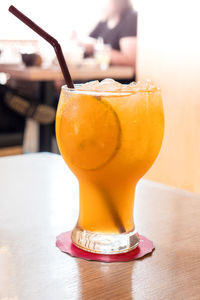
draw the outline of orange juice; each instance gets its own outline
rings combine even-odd
[[[74,89],[62,88],[56,118],[56,132],[59,149],[65,161],[79,180],[80,194],[80,210],[77,224],[72,233],[72,240],[77,246],[89,251],[101,253],[115,253],[129,251],[137,245],[138,239],[133,219],[133,210],[135,186],[138,181],[152,165],[159,152],[163,138],[164,122],[162,99],[160,90],[150,84],[142,84],[126,86],[119,85],[119,89],[112,91],[101,91],[99,86],[96,90]],[[120,235],[126,241],[120,246]],[[114,237],[115,242],[111,241]]]

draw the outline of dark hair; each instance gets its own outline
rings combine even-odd
[[[134,9],[133,8],[131,1],[132,0],[114,0],[116,6],[118,10],[120,15],[121,15],[125,14],[123,13],[130,9]]]

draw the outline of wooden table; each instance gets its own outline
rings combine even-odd
[[[103,299],[166,300],[196,300],[200,299],[200,196],[191,193],[148,181],[141,180],[137,187],[135,209],[135,221],[138,231],[154,241],[156,248],[153,254],[139,260],[123,263],[108,263],[91,262],[71,257],[61,252],[55,245],[55,237],[61,232],[71,229],[75,224],[78,213],[78,184],[60,156],[45,153],[30,155],[23,155],[14,157],[0,158],[0,299],[29,300]]]
[[[62,80],[63,76],[61,72],[59,67],[54,66],[46,68],[36,67],[26,67],[22,65],[18,66],[19,65],[0,64],[0,72],[7,73],[11,76],[16,79],[35,81],[47,81]],[[72,77],[74,81],[82,80],[84,81],[94,79],[114,78],[117,79],[129,79],[133,78],[134,72],[133,67],[115,66],[110,66],[107,70],[102,70],[98,67],[93,66],[87,67],[89,66],[78,66],[80,67],[72,66],[68,66]]]
[[[26,67],[22,65],[18,66],[19,65],[0,64],[0,72],[9,74],[10,77],[17,80],[34,81],[39,82],[38,91],[38,98],[36,102],[46,104],[52,106],[55,101],[55,97],[54,80],[62,80],[63,76],[61,72],[59,67],[54,66],[48,68],[34,67]],[[81,67],[70,66],[69,68],[73,80],[77,82],[98,79],[110,78],[126,80],[133,80],[134,72],[132,67],[115,66],[111,66],[106,70],[102,70],[98,67],[93,66],[79,66]],[[39,151],[51,151],[52,139],[52,125],[40,125]]]

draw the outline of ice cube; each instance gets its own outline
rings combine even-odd
[[[128,85],[123,85],[122,91],[130,91],[134,92],[141,91],[151,91],[156,89],[155,85],[153,83],[150,79],[146,79],[146,80],[136,82],[132,82]]]
[[[93,80],[95,81],[90,81],[84,84],[79,85],[76,89],[78,90],[89,91],[96,91],[99,86],[99,81],[97,80]]]
[[[117,83],[114,79],[110,78],[107,78],[103,79],[100,83],[100,84],[109,83]]]
[[[130,83],[129,86],[131,87],[135,87],[137,83],[134,81]]]
[[[99,84],[98,90],[101,91],[112,92],[116,91],[120,91],[122,87],[122,83],[121,85],[120,83],[115,81],[115,80],[109,78],[105,78],[107,79],[102,80]]]
[[[136,85],[136,88],[139,90],[144,90],[148,91],[156,89],[156,88],[152,80],[148,79],[145,80],[139,81],[138,81]]]
[[[131,82],[130,84],[124,85],[122,87],[122,91],[126,92],[126,91],[130,92],[128,91],[135,91],[136,86],[136,82]]]

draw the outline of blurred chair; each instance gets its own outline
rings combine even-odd
[[[48,125],[53,123],[55,119],[55,113],[56,113],[54,108],[46,105],[40,104],[34,99],[29,99],[26,97],[20,95],[18,91],[7,86],[0,85],[0,156],[8,155],[23,154],[24,138],[28,136],[32,138],[30,130],[27,134],[27,126],[26,127],[26,135],[24,135],[25,125],[27,125],[27,120],[33,119],[36,123],[44,125]],[[35,139],[39,138],[33,134]]]
[[[3,156],[15,155],[22,154],[23,152],[23,134],[22,132],[18,132],[16,133],[12,133],[0,134],[0,157]]]
[[[8,108],[4,101],[5,97],[5,92],[6,92],[2,85],[0,85],[0,156],[13,155],[19,154],[23,153],[23,136],[25,123],[25,119],[21,116],[15,113],[15,112]]]

